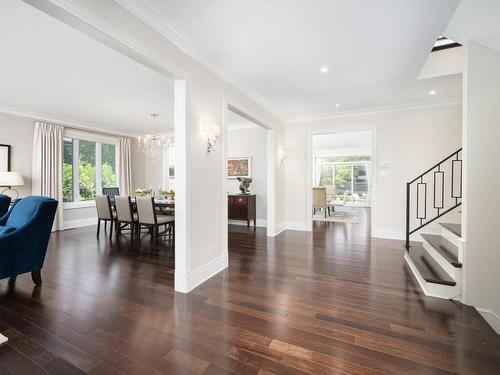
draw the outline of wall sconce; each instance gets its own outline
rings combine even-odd
[[[204,120],[206,121],[202,121],[201,126],[201,133],[207,137],[207,152],[215,151],[216,147],[216,140],[217,138],[220,134],[220,125],[212,121]]]
[[[287,159],[287,155],[285,150],[281,150],[279,153],[280,166],[283,167],[286,163]]]

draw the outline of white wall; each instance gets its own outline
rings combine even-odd
[[[308,136],[309,132],[330,131],[352,131],[373,130],[375,134],[375,150],[372,167],[372,179],[376,179],[376,190],[372,202],[376,207],[372,212],[374,232],[372,236],[403,239],[405,227],[405,195],[406,183],[449,154],[461,147],[461,105],[432,108],[423,108],[336,118],[309,123],[290,125],[287,129],[286,148],[288,157],[286,171],[287,193],[286,199],[287,205],[286,217],[288,228],[307,229],[307,168]],[[382,162],[393,163],[386,176],[380,175],[380,166]],[[459,217],[452,217],[447,220],[456,221]]]
[[[252,182],[250,188],[251,193],[256,194],[256,199],[257,213],[256,211],[257,223],[260,226],[265,226],[267,217],[267,149],[266,130],[258,126],[251,127],[228,129],[227,136],[227,155],[229,158],[234,157],[251,156],[252,160]],[[239,188],[239,181],[232,179],[227,179],[227,191],[230,193],[240,193]]]
[[[159,71],[171,71],[176,78],[185,78],[186,101],[185,106],[185,131],[177,126],[182,120],[176,123],[176,162],[179,167],[183,154],[186,162],[186,192],[177,192],[176,199],[181,202],[185,193],[186,209],[185,216],[186,228],[176,232],[176,251],[184,254],[176,256],[176,290],[186,292],[227,266],[227,229],[224,225],[224,221],[227,216],[227,208],[224,149],[226,140],[223,133],[219,138],[217,152],[206,153],[206,140],[200,132],[200,122],[205,119],[224,125],[225,103],[230,103],[270,127],[276,129],[276,149],[284,146],[284,134],[281,129],[281,123],[265,109],[233,86],[197,62],[153,29],[126,11],[115,2],[74,0],[65,10],[77,16],[93,15],[86,18],[97,30],[101,27],[109,35],[116,36],[120,41],[114,41],[98,33],[93,35],[116,48],[123,50],[132,57],[148,64]],[[274,223],[278,227],[285,219],[284,194],[284,169],[280,169],[274,154],[271,162],[278,171],[275,178],[276,190],[281,192],[272,208],[276,213]],[[36,2],[36,6],[77,27],[78,23],[64,13],[55,10],[51,2],[42,0]],[[185,137],[187,138],[185,155],[179,144]],[[177,220],[176,212],[176,222],[180,225],[184,218]],[[130,49],[123,49],[124,44],[129,45]],[[177,177],[182,174],[178,167]]]
[[[500,200],[497,195],[500,190],[499,164],[500,155],[500,51],[490,49],[474,42],[467,44],[464,95],[464,143],[465,155],[464,164],[465,196],[463,214],[463,235],[466,241],[464,268],[464,294],[466,303],[476,306],[488,322],[500,333],[500,247],[498,243],[498,228],[500,228]]]
[[[32,160],[33,148],[33,144],[34,124],[32,119],[8,114],[0,113],[0,144],[6,144],[11,145],[11,171],[19,172],[23,177],[25,185],[21,187],[15,187],[19,192],[20,196],[24,196],[31,195]]]

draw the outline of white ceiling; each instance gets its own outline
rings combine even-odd
[[[500,50],[500,1],[496,0],[462,0],[455,13],[446,31],[446,35],[453,39],[465,44],[470,40],[475,40],[491,48]]]
[[[321,151],[342,150],[350,149],[357,150],[369,150],[366,152],[370,153],[372,141],[372,133],[369,131],[361,131],[357,132],[345,132],[316,135],[313,136],[313,152],[316,154]]]
[[[173,82],[66,25],[19,0],[3,0],[0,9],[0,109],[12,108],[82,125],[134,134],[150,132],[152,127],[149,113],[158,112],[161,116],[158,122],[162,131],[172,130],[173,116]]]
[[[461,75],[417,81],[417,77],[437,37],[445,31],[459,0],[313,0],[202,0],[116,0],[186,51],[251,93],[264,100],[277,116],[288,121],[315,116],[374,107],[396,106],[453,99],[459,99],[461,94]],[[323,64],[331,69],[326,75],[318,72]],[[431,89],[439,93],[431,98],[428,93]]]

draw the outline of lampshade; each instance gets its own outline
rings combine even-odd
[[[25,184],[22,175],[17,172],[0,172],[0,186],[22,186]]]
[[[202,133],[209,134],[213,136],[219,136],[220,134],[220,125],[214,122],[210,121],[203,121],[201,125],[201,131]]]

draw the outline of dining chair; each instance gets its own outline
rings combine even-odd
[[[336,186],[334,185],[325,185],[326,191],[326,199],[328,207],[331,208],[332,211],[335,212],[336,192]]]
[[[101,221],[105,221],[105,231],[107,228],[106,224],[109,220],[110,224],[110,233],[109,238],[112,239],[113,225],[116,219],[116,213],[112,209],[110,197],[106,195],[96,195],[95,199],[98,219],[97,228],[97,237],[99,237],[100,231],[100,227]]]
[[[329,207],[327,203],[326,187],[322,186],[323,187],[313,187],[313,214],[316,214],[317,209],[323,209],[324,211],[325,218],[326,218],[327,210],[329,211]]]
[[[102,188],[102,192],[104,196],[105,195],[109,196],[111,200],[114,200],[114,197],[120,195],[119,188],[117,187],[109,187],[105,188]]]
[[[132,202],[130,196],[121,196],[117,195],[115,198],[116,222],[116,236],[118,237],[122,230],[128,226],[130,226],[131,236],[133,237],[135,230],[136,232],[138,221],[138,216],[136,212],[134,212]]]
[[[139,230],[144,226],[152,229],[152,235],[151,239],[152,241],[157,239],[159,234],[159,227],[165,224],[166,231],[173,241],[174,239],[174,224],[175,220],[174,216],[158,214],[155,209],[154,197],[136,197],[136,203],[138,216]]]

